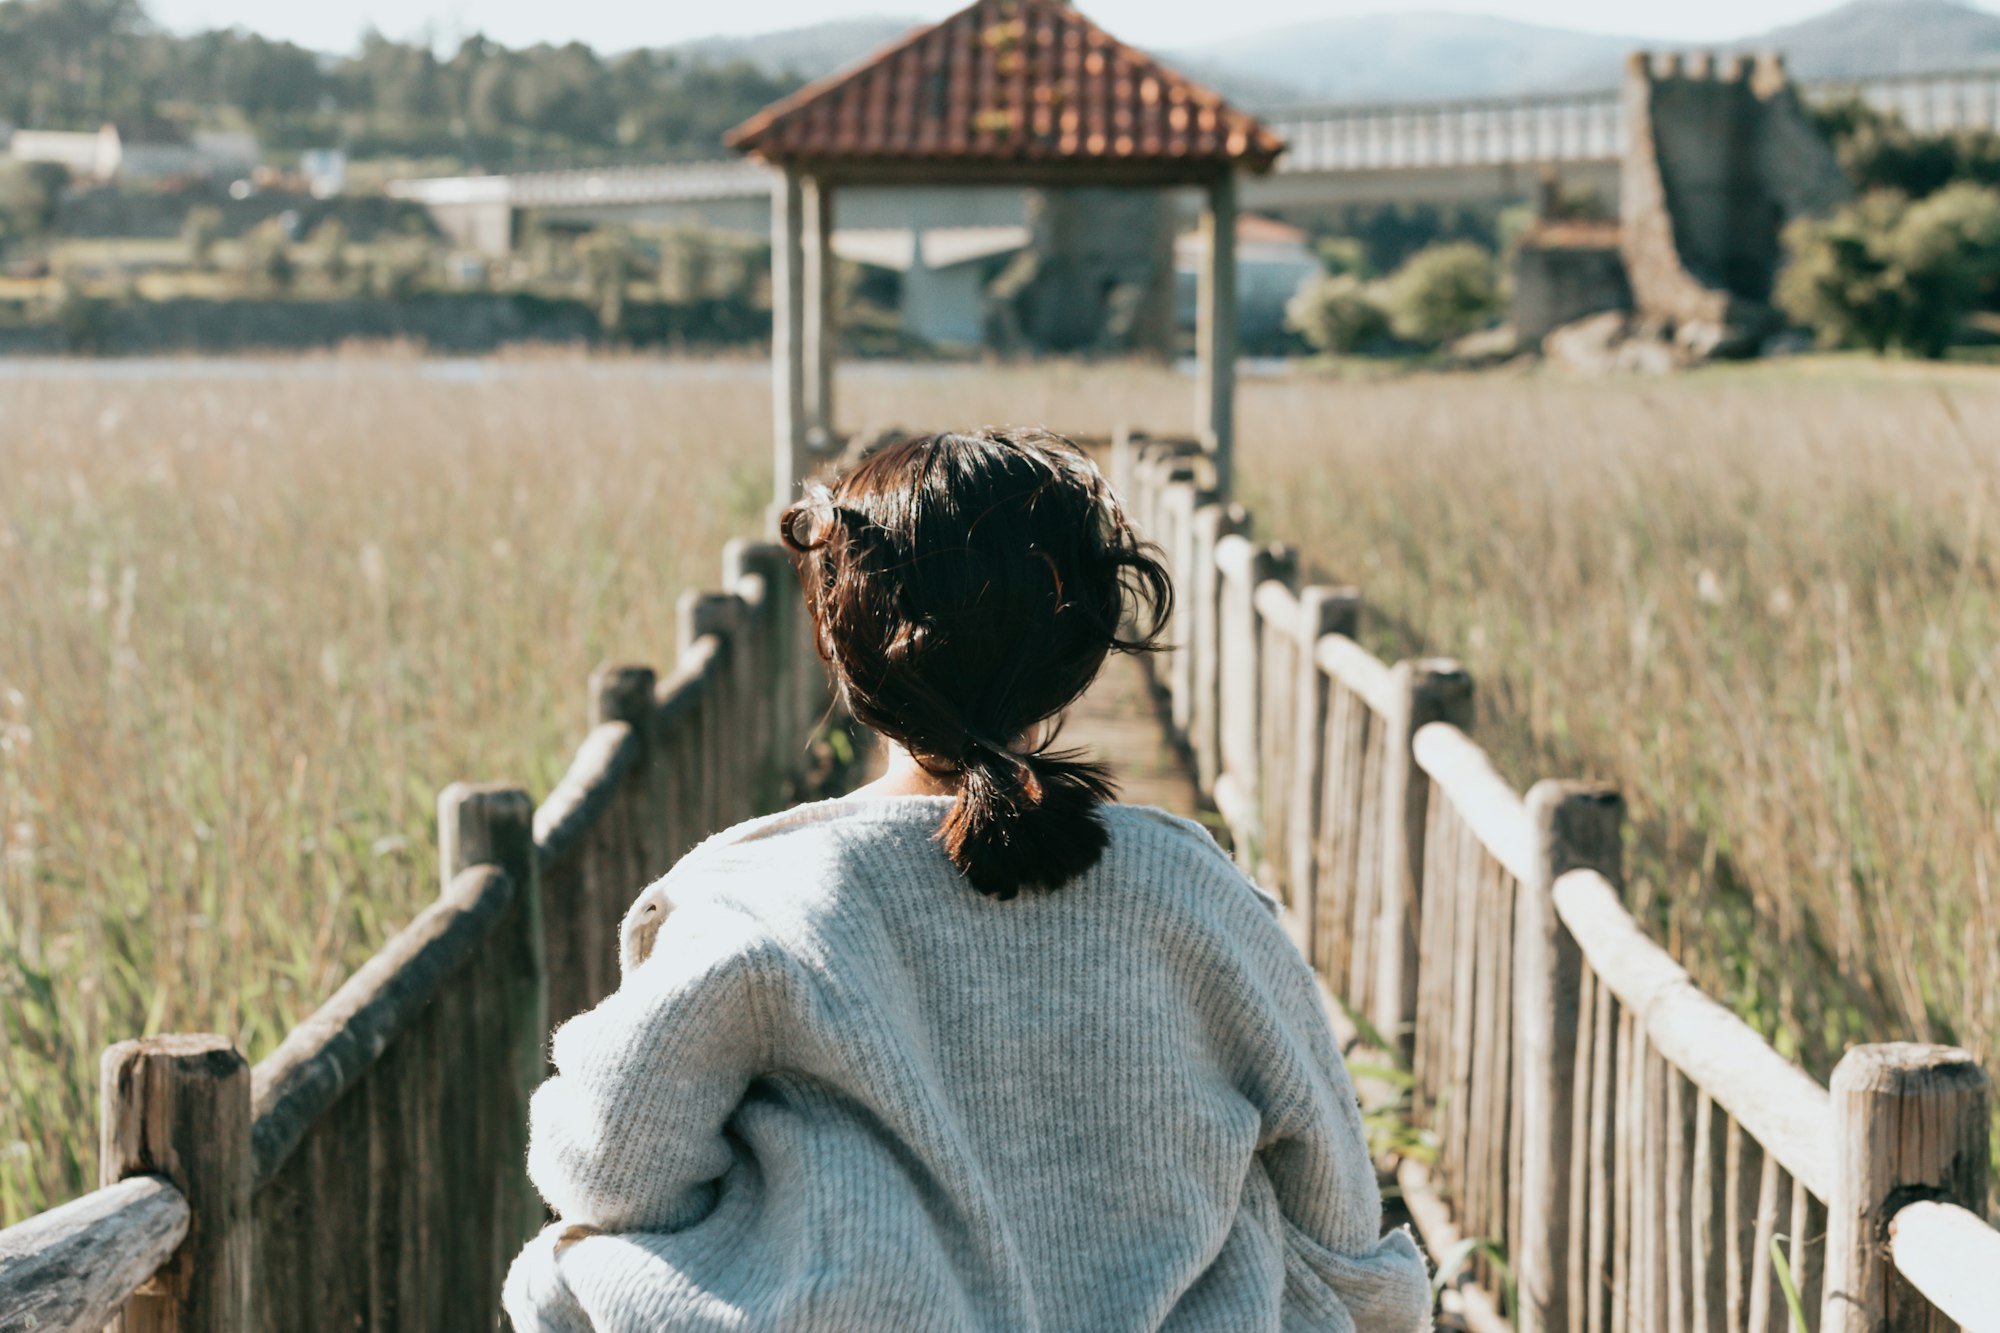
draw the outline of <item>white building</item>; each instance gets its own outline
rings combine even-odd
[[[149,181],[201,176],[231,180],[251,173],[261,162],[261,148],[253,135],[237,131],[198,131],[189,138],[166,126],[135,127],[124,131],[108,123],[96,131],[16,130],[8,141],[8,154],[18,161],[59,163],[75,179]]]
[[[19,162],[53,163],[64,167],[74,178],[107,181],[118,173],[121,157],[121,146],[118,132],[114,126],[106,125],[99,130],[91,132],[16,130],[8,141],[8,155]]]

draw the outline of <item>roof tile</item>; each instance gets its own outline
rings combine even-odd
[[[1062,0],[977,0],[967,8],[894,44],[859,66],[819,81],[770,106],[725,136],[730,147],[768,162],[912,163],[932,160],[1019,165],[1159,164],[1191,167],[1232,165],[1267,171],[1285,145],[1261,123],[1137,49],[1118,42]]]

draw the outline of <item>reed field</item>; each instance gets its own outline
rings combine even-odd
[[[1624,790],[1632,818],[1626,876],[1635,910],[1702,981],[1823,1078],[1850,1040],[1903,1039],[1963,1042],[2000,1070],[2000,679],[2000,376],[1837,361],[1717,371],[1666,381],[1566,382],[1558,378],[1458,377],[1252,394],[1243,435],[1243,497],[1268,534],[1296,541],[1319,575],[1360,586],[1370,646],[1386,658],[1433,653],[1461,658],[1476,680],[1479,738],[1519,788],[1545,776],[1612,779]]]
[[[755,529],[767,494],[768,383],[759,364],[525,358],[474,364],[332,358],[0,375],[0,1200],[0,1223],[67,1197],[94,1179],[95,1059],[107,1042],[153,1030],[221,1030],[256,1059],[435,890],[434,793],[457,778],[509,778],[545,795],[584,731],[584,678],[599,660],[671,662],[677,592],[714,581],[723,540]],[[1994,695],[2000,568],[2000,376],[1807,362],[1794,368],[1590,384],[1537,375],[1251,381],[1241,389],[1242,494],[1267,536],[1296,542],[1311,572],[1362,587],[1371,648],[1460,656],[1478,681],[1479,734],[1513,780],[1589,775],[1618,781],[1632,804],[1631,886],[1646,919],[1719,992],[1823,1075],[1843,1040],[1864,1036],[1957,1039],[2000,1068],[2000,703]],[[843,424],[919,428],[1011,420],[1097,433],[1127,421],[1173,431],[1191,415],[1190,383],[1158,369],[862,367],[841,380]]]

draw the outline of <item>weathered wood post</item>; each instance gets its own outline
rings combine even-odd
[[[1622,881],[1623,798],[1614,787],[1577,782],[1543,781],[1530,790],[1525,801],[1534,829],[1535,883],[1522,883],[1517,903],[1515,985],[1516,1059],[1520,1061],[1522,1177],[1518,1183],[1520,1235],[1511,1239],[1519,1303],[1514,1326],[1522,1333],[1568,1333],[1571,1323],[1567,1266],[1570,1254],[1573,1083],[1575,1079],[1577,1018],[1583,965],[1581,951],[1556,913],[1552,890],[1557,879],[1575,869],[1595,870],[1616,886]]]
[[[1277,797],[1289,800],[1288,878],[1292,910],[1291,923],[1301,950],[1310,958],[1314,929],[1318,861],[1317,850],[1326,757],[1324,751],[1330,684],[1317,659],[1318,640],[1333,633],[1355,638],[1358,632],[1360,596],[1355,588],[1312,585],[1299,591],[1298,655],[1292,745],[1295,757],[1290,792]]]
[[[1990,1168],[1990,1081],[1967,1051],[1915,1043],[1855,1046],[1840,1062],[1831,1079],[1835,1156],[1820,1323],[1821,1333],[1950,1333],[1956,1326],[1901,1278],[1888,1257],[1889,1226],[1899,1209],[1922,1200],[1945,1200],[1983,1212]]]
[[[1209,186],[1200,225],[1208,254],[1198,289],[1197,330],[1196,340],[1200,369],[1197,381],[1197,426],[1203,446],[1213,460],[1216,492],[1226,499],[1233,491],[1233,465],[1235,377],[1238,342],[1237,278],[1236,257],[1237,189],[1234,173],[1225,169]]]
[[[1191,585],[1175,590],[1190,599],[1190,650],[1193,656],[1190,737],[1200,791],[1213,798],[1222,770],[1221,733],[1221,654],[1222,632],[1221,599],[1223,580],[1217,557],[1225,539],[1246,532],[1251,524],[1247,514],[1239,505],[1207,504],[1196,510],[1193,526]]]
[[[1384,717],[1383,800],[1379,863],[1372,1018],[1380,1032],[1408,1055],[1413,1037],[1418,991],[1418,948],[1424,854],[1431,781],[1414,759],[1415,736],[1424,726],[1440,721],[1470,731],[1474,712],[1473,681],[1461,665],[1449,658],[1399,661],[1392,669],[1392,711]]]
[[[251,1077],[248,1064],[224,1036],[200,1034],[159,1036],[113,1045],[102,1056],[100,1086],[100,1185],[110,1185],[134,1175],[155,1174],[169,1179],[189,1205],[188,1235],[170,1260],[128,1300],[114,1329],[127,1333],[244,1333],[249,1329],[254,1235],[252,1226]]]
[[[794,499],[798,481],[806,475],[807,412],[805,374],[805,269],[803,239],[803,179],[796,169],[788,166],[774,179],[772,219],[772,358],[774,426],[773,499],[780,508]]]
[[[480,1114],[488,1119],[480,1131],[494,1147],[492,1208],[499,1211],[491,1226],[500,1243],[522,1244],[539,1226],[543,1205],[525,1174],[528,1101],[546,1073],[546,1043],[549,1031],[546,950],[538,858],[533,835],[534,804],[525,790],[500,784],[453,783],[439,794],[439,861],[442,884],[447,889],[463,870],[489,864],[506,873],[514,892],[479,965],[492,970],[492,990],[476,999],[478,1017],[497,1048],[509,1056],[511,1077],[491,1079],[492,1098],[480,1100]],[[471,1200],[465,1207],[486,1206],[484,1200]]]
[[[806,177],[802,182],[802,227],[803,291],[805,299],[803,368],[805,377],[806,443],[809,455],[822,458],[834,450],[834,374],[838,337],[837,314],[837,266],[832,244],[834,225],[834,186],[819,177]]]
[[[807,725],[800,714],[796,676],[808,651],[801,643],[800,594],[788,551],[782,545],[735,539],[724,548],[724,585],[733,588],[750,576],[762,580],[765,639],[759,665],[760,675],[758,707],[766,717],[764,751],[759,758],[767,778],[759,804],[772,805],[780,798],[782,784],[800,766]]]
[[[1236,858],[1248,873],[1255,874],[1264,852],[1261,777],[1262,693],[1261,631],[1255,590],[1267,580],[1287,580],[1296,568],[1295,556],[1280,546],[1257,547],[1238,535],[1218,542],[1216,563],[1222,582],[1218,620],[1222,765],[1215,789],[1216,804],[1237,834]]]
[[[595,669],[589,678],[590,722],[593,727],[612,722],[626,723],[639,749],[639,759],[626,778],[620,796],[628,826],[624,833],[631,843],[633,870],[643,875],[662,873],[671,857],[665,846],[665,814],[670,778],[655,736],[657,673],[647,666],[604,664]],[[629,893],[636,894],[640,885],[632,884]]]
[[[1153,536],[1160,544],[1175,586],[1176,600],[1167,630],[1167,641],[1175,650],[1164,662],[1171,725],[1175,739],[1185,743],[1188,739],[1192,714],[1193,667],[1190,630],[1192,609],[1185,596],[1193,546],[1193,519],[1205,495],[1196,489],[1194,467],[1184,463],[1172,471],[1161,505],[1166,531]]]
[[[713,637],[718,654],[709,667],[706,694],[700,705],[704,743],[708,822],[704,837],[745,817],[745,757],[737,724],[739,705],[739,663],[745,607],[738,595],[687,590],[679,602],[679,648],[682,655],[690,654],[701,637]]]

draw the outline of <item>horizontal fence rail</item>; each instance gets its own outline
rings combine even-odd
[[[1405,1067],[1408,1133],[1397,1173],[1404,1201],[1434,1255],[1469,1252],[1446,1297],[1467,1327],[1595,1333],[1791,1333],[1794,1301],[1809,1328],[1847,1332],[2000,1328],[2000,1233],[1979,1216],[1989,1172],[1988,1080],[1962,1051],[1905,1044],[1855,1047],[1824,1088],[1698,986],[1640,927],[1622,901],[1623,804],[1614,788],[1546,780],[1520,795],[1473,738],[1474,682],[1449,658],[1383,663],[1360,642],[1361,596],[1351,587],[1302,583],[1296,553],[1252,540],[1249,515],[1222,500],[1198,445],[1125,434],[1113,446],[1113,482],[1137,525],[1165,554],[1178,596],[1169,653],[1152,660],[1166,718],[1245,865],[1273,890],[1349,1036]]]
[[[649,667],[601,667],[588,681],[589,729],[565,774],[538,809],[521,789],[456,783],[439,795],[440,895],[252,1070],[222,1037],[164,1036],[115,1046],[104,1057],[102,1189],[0,1233],[0,1330],[99,1330],[114,1319],[156,1331],[495,1328],[505,1268],[545,1215],[525,1176],[528,1095],[543,1078],[551,1027],[601,1001],[619,982],[619,922],[637,892],[705,836],[781,803],[806,764],[808,736],[828,701],[786,554],[776,545],[733,542],[723,552],[723,591],[682,597],[678,662],[664,681]]]

